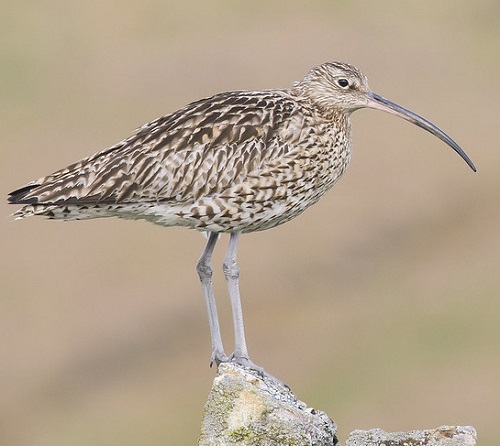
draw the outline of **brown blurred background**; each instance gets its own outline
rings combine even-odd
[[[414,429],[449,424],[472,424],[479,430],[480,445],[497,444],[500,394],[500,204],[499,150],[500,4],[497,0],[421,2],[259,1],[88,1],[2,1],[0,36],[1,215],[0,362],[0,445],[194,445],[197,441],[202,411],[215,372],[208,368],[210,345],[204,302],[194,267],[205,240],[193,231],[111,219],[68,223],[32,219],[13,223],[6,217],[16,209],[6,204],[6,193],[128,136],[135,127],[202,97],[226,90],[287,87],[318,63],[337,59],[355,64],[369,77],[372,90],[432,120],[456,139],[479,167],[475,175],[456,154],[437,139],[403,121],[372,110],[354,113],[354,157],[348,173],[321,202],[292,222],[275,230],[243,236],[240,251],[241,283],[249,347],[254,360],[289,384],[297,396],[316,408],[325,410],[338,424],[342,441],[353,428]],[[232,346],[230,312],[220,265],[227,239],[217,247],[215,288],[228,352]]]

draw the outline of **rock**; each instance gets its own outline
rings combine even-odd
[[[271,377],[262,377],[256,372],[232,363],[226,363],[220,365],[205,407],[199,446],[224,446],[229,445],[252,446],[271,446],[275,445],[300,446],[308,445],[317,446],[338,446],[336,425],[324,412],[316,411],[297,399],[290,389]]]
[[[346,446],[475,446],[477,437],[475,429],[470,426],[442,426],[435,429],[425,430],[415,430],[404,432],[388,433],[381,429],[363,430],[356,430],[351,432],[346,442]]]

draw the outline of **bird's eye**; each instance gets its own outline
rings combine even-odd
[[[349,87],[349,82],[348,80],[344,78],[341,78],[337,80],[337,83],[341,88],[345,88]]]

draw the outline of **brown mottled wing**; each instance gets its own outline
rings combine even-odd
[[[287,145],[272,143],[281,124],[297,111],[297,104],[281,91],[237,92],[224,93],[192,103],[174,113],[157,119],[138,129],[133,135],[108,149],[67,167],[11,193],[10,201],[14,203],[35,204],[69,204],[84,205],[96,203],[181,202],[196,200],[201,195],[218,193],[269,161],[277,158],[287,150]]]

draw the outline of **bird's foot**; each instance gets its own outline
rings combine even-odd
[[[285,388],[290,389],[290,387],[286,384],[274,376],[265,371],[263,367],[257,365],[247,357],[237,356],[233,353],[230,357],[228,362],[235,363],[245,368],[256,372],[260,377],[270,379],[274,381]]]
[[[246,356],[236,356],[235,353],[229,356],[226,355],[223,350],[214,349],[212,353],[210,363],[210,368],[215,362],[217,369],[221,363],[234,363],[239,365],[246,369],[251,370],[257,373],[261,378],[265,378],[270,379],[274,381],[281,386],[290,389],[290,387],[286,384],[274,376],[265,371],[263,367],[259,366],[252,361]]]
[[[211,368],[215,362],[217,369],[221,362],[222,363],[228,362],[230,361],[230,357],[229,357],[225,354],[223,350],[215,349],[213,349],[210,361],[210,366]]]
[[[252,370],[256,372],[261,376],[264,377],[266,374],[265,370],[260,366],[257,365],[247,357],[241,356],[237,356],[233,353],[230,357],[229,360],[230,362],[235,363],[245,368]]]

